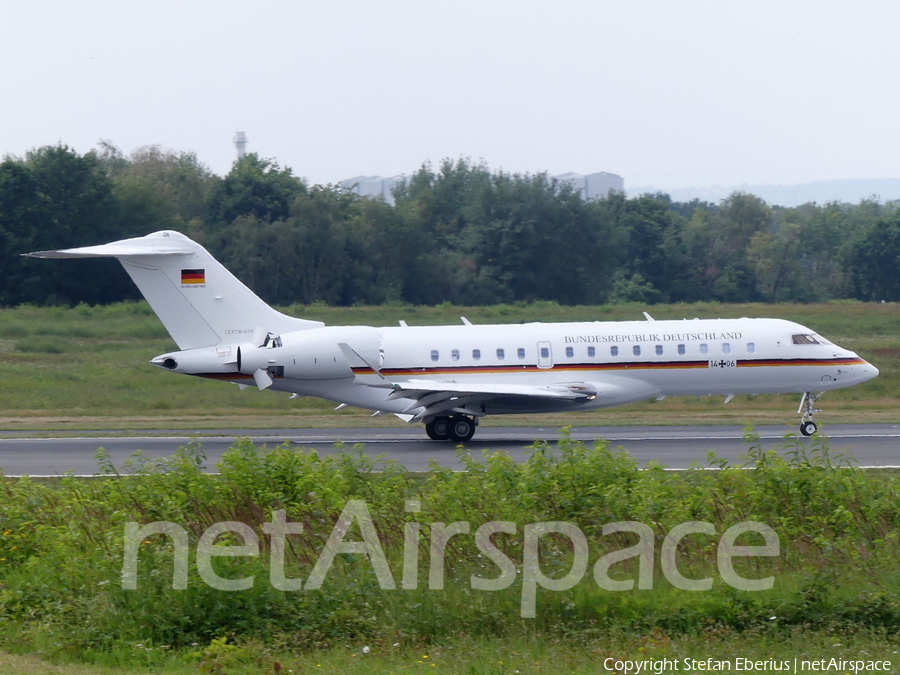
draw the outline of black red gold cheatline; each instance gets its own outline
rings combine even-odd
[[[401,369],[383,369],[379,372],[384,376],[411,376],[456,374],[513,373],[518,372],[643,370],[709,369],[709,361],[705,361],[580,364],[558,364],[550,368],[539,368],[535,365],[478,366],[405,368]],[[805,359],[774,359],[738,360],[735,367],[793,367],[816,366],[864,365],[866,360],[858,358]],[[199,377],[228,381],[253,379],[252,375],[240,373],[196,373]],[[371,374],[375,372],[365,366],[351,369],[355,375]],[[275,379],[281,379],[277,374]]]
[[[556,364],[549,368],[539,368],[535,365],[499,365],[477,366],[404,368],[400,369],[383,369],[379,372],[384,376],[411,376],[456,374],[454,375],[500,373],[563,371],[594,371],[708,369],[710,360],[694,361],[592,363]],[[865,360],[856,358],[807,359],[751,359],[737,360],[735,367],[779,367],[786,366],[797,367],[808,366],[865,365]],[[372,374],[372,369],[365,367],[352,368],[353,373],[359,375]]]

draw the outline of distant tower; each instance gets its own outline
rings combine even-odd
[[[237,131],[235,136],[233,140],[235,146],[237,150],[238,160],[242,159],[246,154],[246,148],[248,141],[245,133],[241,131]]]

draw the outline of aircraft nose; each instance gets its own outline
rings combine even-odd
[[[864,380],[872,379],[878,376],[879,372],[878,368],[867,362],[866,361],[862,368],[863,370]]]

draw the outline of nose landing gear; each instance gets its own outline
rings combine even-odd
[[[816,401],[824,392],[812,393],[814,392],[805,392],[801,400],[798,410],[798,414],[802,413],[800,428],[800,433],[805,436],[812,436],[818,429],[817,425],[813,420],[813,414],[817,412],[821,412],[821,410],[813,407]],[[806,409],[804,413],[804,404]]]

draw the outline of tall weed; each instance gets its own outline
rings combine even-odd
[[[360,639],[387,642],[400,633],[428,643],[450,633],[496,637],[523,630],[576,635],[615,630],[703,631],[713,624],[739,630],[798,626],[900,629],[900,600],[897,595],[900,518],[896,477],[860,470],[850,457],[834,454],[823,437],[807,445],[787,437],[778,452],[763,450],[758,438],[748,431],[748,454],[742,467],[711,458],[718,470],[666,471],[656,464],[641,470],[631,458],[600,441],[588,445],[564,435],[558,446],[536,443],[526,462],[515,463],[503,452],[479,457],[460,451],[467,470],[454,472],[435,465],[423,476],[411,475],[394,463],[351,449],[325,457],[288,444],[262,449],[243,439],[224,455],[215,474],[204,473],[206,459],[199,444],[190,444],[168,459],[133,455],[122,476],[102,449],[100,474],[89,481],[68,476],[48,483],[25,478],[0,482],[0,649],[64,650],[85,658],[142,644],[146,661],[149,647],[179,648],[231,636],[301,649],[343,644]],[[476,528],[487,521],[512,521],[517,533],[495,535],[493,543],[521,568],[523,526],[544,521],[574,522],[588,537],[591,565],[603,554],[635,544],[635,535],[623,532],[603,536],[604,523],[635,520],[651,527],[657,546],[653,589],[611,593],[596,586],[589,571],[578,585],[566,592],[539,591],[537,619],[519,619],[520,581],[497,593],[472,590],[470,576],[495,577],[499,569],[481,555],[473,540]],[[304,524],[302,533],[288,538],[286,577],[306,579],[348,499],[362,499],[369,508],[399,589],[402,574],[405,525],[420,522],[416,590],[381,590],[367,557],[359,554],[340,554],[320,591],[278,592],[269,581],[268,540],[261,527],[277,509],[285,509],[289,521]],[[192,552],[206,528],[220,521],[240,521],[255,528],[262,548],[258,557],[215,558],[216,574],[229,578],[255,577],[252,589],[238,592],[218,591],[203,582],[191,557],[187,589],[173,590],[174,551],[168,536],[150,535],[140,547],[137,591],[121,587],[125,523],[170,521],[187,530]],[[726,528],[749,519],[773,526],[782,545],[779,557],[735,560],[739,573],[750,578],[777,577],[772,591],[742,592],[722,583],[716,572],[716,543]],[[700,593],[677,590],[663,577],[658,563],[659,545],[672,527],[689,519],[714,523],[717,537],[687,536],[679,547],[678,568],[685,577],[715,577],[713,589]],[[469,533],[454,536],[447,547],[444,590],[428,589],[430,525],[469,521]],[[571,565],[572,546],[566,537],[550,536],[541,539],[541,569],[553,577],[565,574]],[[619,563],[609,572],[617,579],[635,578],[639,570],[634,559]],[[406,512],[406,500],[419,500],[420,511]],[[360,540],[355,527],[347,539]],[[758,543],[749,535],[743,545]]]

